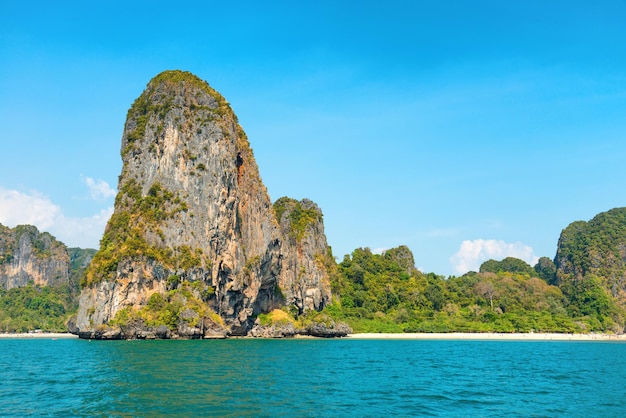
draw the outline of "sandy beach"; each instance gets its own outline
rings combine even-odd
[[[358,339],[385,339],[408,340],[501,340],[524,341],[619,341],[626,342],[626,335],[604,334],[569,334],[547,333],[388,333],[359,333],[357,334],[350,334],[345,338]]]
[[[41,332],[43,333],[0,333],[0,339],[69,339],[78,338],[78,336],[73,334],[67,333],[47,333]]]

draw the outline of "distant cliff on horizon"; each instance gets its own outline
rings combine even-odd
[[[90,249],[68,248],[49,233],[40,231],[33,225],[20,225],[10,228],[0,224],[0,332],[23,332],[41,329],[48,331],[67,331],[66,323],[68,316],[76,311],[80,280],[95,251]]]
[[[25,286],[28,282],[42,286],[64,284],[70,282],[70,257],[66,246],[47,232],[40,232],[36,227],[29,225],[19,225],[14,228],[9,228],[0,224],[0,287],[6,290]]]

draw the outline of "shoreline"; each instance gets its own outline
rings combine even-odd
[[[613,334],[570,334],[548,333],[462,333],[455,332],[451,333],[362,333],[350,334],[343,338],[354,339],[383,340],[483,340],[506,341],[615,341],[626,342],[626,334],[619,335]]]
[[[37,333],[0,333],[0,339],[71,339],[78,338],[78,336],[73,334],[67,333],[55,333],[39,332]]]
[[[607,341],[626,342],[626,334],[619,335],[615,334],[604,334],[600,333],[580,334],[540,333],[472,333],[453,332],[449,333],[354,333],[337,339],[370,340],[450,340],[483,341],[487,340],[496,341]],[[39,333],[0,333],[0,339],[78,339],[78,336],[70,333],[51,333],[41,332]],[[293,339],[316,339],[321,337],[306,336],[296,335]],[[239,338],[246,339],[251,337],[241,337]]]

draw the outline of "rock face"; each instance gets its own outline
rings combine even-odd
[[[36,227],[28,225],[20,225],[12,229],[0,224],[0,286],[6,290],[17,287],[24,287],[29,281],[41,286],[63,284],[68,284],[70,276],[70,260],[67,248],[48,233],[40,233]]]
[[[123,166],[119,181],[114,213],[107,226],[101,244],[83,279],[76,328],[78,335],[91,337],[119,324],[122,330],[130,323],[143,323],[147,330],[167,323],[173,334],[185,337],[220,335],[215,326],[204,327],[206,320],[212,317],[212,324],[220,324],[227,333],[244,336],[251,329],[258,314],[292,302],[301,311],[323,308],[330,298],[328,276],[315,266],[315,256],[326,244],[319,212],[319,224],[308,226],[295,248],[279,226],[248,141],[228,103],[206,83],[188,72],[167,71],[154,78],[129,110],[122,139],[121,153]],[[299,248],[303,254],[293,255]]]
[[[299,314],[312,310],[320,310],[330,302],[331,294],[329,276],[329,266],[334,263],[325,238],[322,212],[316,204],[306,198],[300,201],[284,197],[275,202],[274,207],[276,217],[279,221],[282,235],[282,269],[279,278],[279,285],[287,304],[296,308]]]

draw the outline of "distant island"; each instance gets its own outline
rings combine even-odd
[[[587,221],[575,221],[562,231],[554,258],[542,256],[534,267],[517,258],[485,261],[477,272],[448,277],[417,271],[412,250],[402,245],[379,254],[360,247],[337,263],[325,237],[322,211],[314,202],[283,197],[271,204],[247,138],[228,102],[205,82],[188,72],[166,71],[156,76],[128,111],[121,146],[122,167],[114,211],[97,251],[66,247],[49,234],[26,224],[12,229],[0,225],[0,332],[69,331],[83,338],[114,339],[265,337],[286,337],[300,335],[335,337],[354,333],[594,333],[624,334],[626,319],[626,208],[611,209]]]

